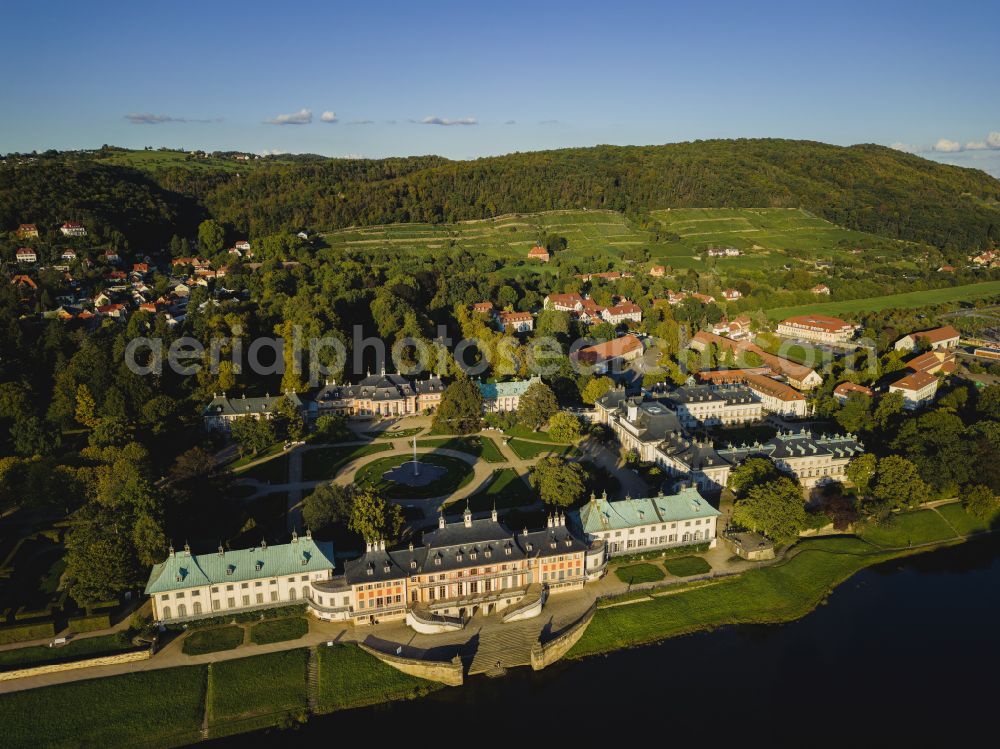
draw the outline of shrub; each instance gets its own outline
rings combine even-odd
[[[182,651],[188,655],[198,655],[234,649],[244,642],[244,631],[242,627],[234,625],[209,629],[199,629],[192,632],[185,637],[182,646]]]
[[[55,627],[53,621],[40,622],[0,628],[0,644],[5,644],[30,640],[54,637],[55,633]]]
[[[106,613],[90,614],[82,615],[70,618],[68,624],[70,631],[76,633],[88,632],[107,628],[111,626],[110,614]]]

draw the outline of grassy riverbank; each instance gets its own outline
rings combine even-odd
[[[984,528],[965,519],[969,516],[956,504],[940,508],[948,513],[943,517],[933,510],[922,510],[897,516],[886,526],[864,528],[859,536],[838,536],[800,541],[783,562],[708,583],[697,583],[690,588],[670,587],[671,595],[633,596],[634,604],[600,607],[582,637],[566,657],[577,658],[634,646],[696,631],[732,624],[765,624],[794,620],[811,612],[836,586],[865,567],[930,548],[910,549],[911,545],[960,542],[964,534]]]

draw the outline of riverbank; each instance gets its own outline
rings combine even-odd
[[[169,668],[24,691],[0,696],[0,723],[6,727],[5,744],[12,747],[109,744],[119,746],[174,746],[275,726],[297,725],[313,716],[356,707],[424,697],[430,693],[462,692],[401,674],[352,645],[316,646],[204,665]],[[565,658],[575,660],[732,624],[771,624],[803,618],[821,604],[833,589],[864,568],[896,558],[963,543],[970,534],[982,534],[985,528],[970,518],[958,504],[899,515],[891,526],[863,529],[858,536],[835,536],[801,541],[779,562],[737,575],[628,594],[603,601],[587,630]],[[536,678],[547,679],[548,669]]]

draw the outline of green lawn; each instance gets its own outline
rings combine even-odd
[[[50,747],[176,746],[197,742],[202,721],[206,682],[206,666],[194,666],[138,672],[119,676],[81,681],[0,695],[0,723],[3,733],[2,745],[8,749]]]
[[[966,535],[987,530],[990,525],[967,513],[960,503],[951,503],[953,504],[942,505],[936,508],[939,513],[962,535]]]
[[[533,431],[529,428],[518,424],[505,431],[506,434],[512,437],[524,439],[537,442],[545,442],[557,444],[565,444],[552,439],[548,432],[543,430]]]
[[[198,655],[234,649],[244,642],[244,629],[239,626],[232,625],[222,627],[192,630],[187,635],[182,644],[182,651],[188,655]]]
[[[319,659],[319,703],[322,711],[331,711],[366,705],[388,702],[392,700],[418,697],[440,688],[439,684],[405,674],[369,655],[356,646],[339,644],[332,646],[318,646],[317,651]]]
[[[711,567],[705,559],[695,556],[684,556],[677,558],[672,558],[665,561],[664,565],[669,573],[677,577],[685,577],[707,573],[711,571]]]
[[[237,478],[252,478],[262,482],[267,482],[273,484],[282,484],[288,482],[288,474],[289,458],[287,454],[281,454],[251,467],[236,474]]]
[[[465,453],[481,458],[487,462],[505,462],[505,459],[494,441],[487,437],[473,436],[465,437],[446,437],[423,439],[417,441],[418,447],[430,447],[446,449]]]
[[[969,301],[982,298],[1000,295],[1000,280],[944,288],[911,292],[861,299],[840,301],[776,308],[767,311],[767,316],[773,320],[779,320],[791,316],[807,314],[847,315],[894,308],[903,309],[916,308],[956,301]]]
[[[259,452],[256,455],[252,454],[243,455],[227,465],[225,467],[231,470],[236,470],[254,461],[279,455],[284,452],[284,446],[283,442],[279,441]]]
[[[355,459],[369,455],[392,450],[392,445],[385,443],[367,445],[320,448],[307,451],[302,456],[302,467],[303,481],[332,479],[346,465]]]
[[[367,432],[366,435],[374,439],[398,439],[410,437],[417,435],[424,431],[424,427],[416,427],[405,429]]]
[[[280,619],[267,620],[254,625],[250,632],[250,639],[257,644],[265,644],[299,639],[309,632],[309,625],[306,617],[292,617]]]
[[[450,456],[431,454],[422,454],[418,456],[421,463],[443,467],[447,470],[441,477],[424,486],[412,487],[389,480],[383,476],[386,472],[412,459],[410,455],[395,454],[374,461],[360,468],[355,475],[355,483],[361,487],[371,487],[387,498],[395,498],[399,499],[436,497],[448,494],[467,484],[473,478],[473,469],[466,461]]]
[[[520,506],[530,505],[538,500],[537,493],[520,478],[515,470],[507,468],[495,470],[489,484],[469,498],[470,509],[474,512],[478,512],[492,510],[494,506],[500,509],[505,509]],[[463,499],[459,504],[465,504]]]
[[[861,538],[875,545],[886,548],[898,548],[917,544],[944,540],[955,537],[955,533],[937,512],[930,510],[921,510],[910,512],[891,515],[888,521],[883,525],[868,524],[863,527],[860,534]]]
[[[260,719],[262,725],[279,720],[279,714],[303,710],[307,707],[307,685],[306,674],[308,649],[296,649],[245,658],[223,661],[211,664],[208,711],[210,725],[238,722],[231,726],[234,732],[249,729],[247,723],[257,724],[254,719]]]
[[[0,651],[0,671],[2,671],[113,654],[135,649],[127,632],[91,637],[82,637],[71,640],[68,644],[60,647],[34,646]]]
[[[646,563],[639,563],[637,564],[629,565],[615,569],[614,573],[622,582],[630,585],[651,582],[656,582],[664,579],[665,575],[662,569],[657,565]]]
[[[522,459],[531,459],[543,456],[552,455],[561,455],[567,457],[571,457],[578,454],[578,450],[574,446],[557,443],[537,443],[515,438],[510,440],[508,444],[515,454]]]
[[[626,606],[599,608],[581,639],[571,650],[568,657],[580,657],[653,641],[697,630],[736,623],[773,623],[798,618],[812,610],[837,584],[864,567],[891,558],[895,554],[873,552],[870,545],[852,536],[801,541],[799,553],[785,563],[749,571],[737,577],[722,579],[712,584],[700,585],[689,590]]]

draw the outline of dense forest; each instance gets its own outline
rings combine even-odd
[[[876,145],[842,147],[807,141],[764,139],[700,141],[660,146],[586,148],[517,154],[459,162],[432,156],[384,159],[300,159],[285,163],[267,163],[242,172],[214,171],[177,166],[145,172],[100,163],[99,154],[45,154],[29,161],[12,157],[0,172],[0,222],[8,231],[27,215],[35,222],[98,219],[107,211],[108,223],[148,235],[159,225],[180,224],[182,236],[207,214],[244,234],[255,236],[305,227],[320,229],[399,222],[448,222],[520,212],[573,208],[605,208],[640,216],[647,210],[672,207],[802,207],[837,224],[893,238],[923,241],[945,250],[975,250],[1000,242],[1000,182],[982,172],[945,165]]]

